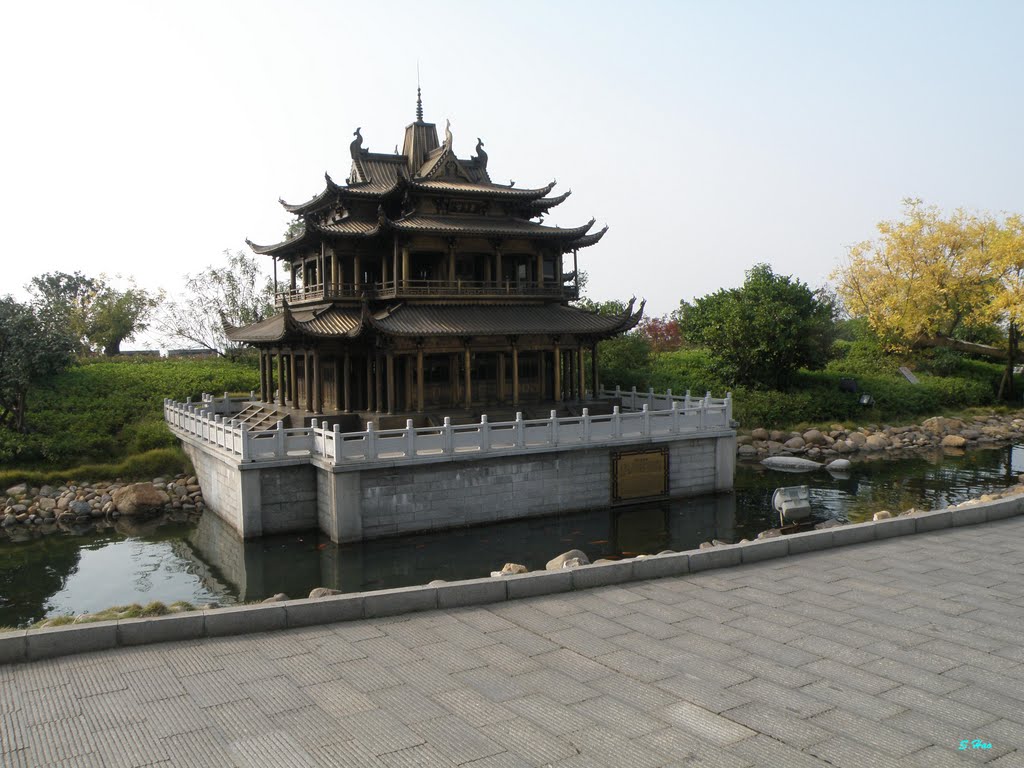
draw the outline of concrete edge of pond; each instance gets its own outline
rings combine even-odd
[[[653,579],[739,565],[894,537],[1000,520],[1024,514],[1024,493],[986,502],[969,501],[955,508],[835,527],[707,549],[643,557],[556,571],[543,571],[325,597],[192,611],[160,617],[96,622],[34,630],[26,629],[0,633],[0,664],[10,664],[119,647],[243,634],[395,615],[432,609],[470,606],[642,580]]]

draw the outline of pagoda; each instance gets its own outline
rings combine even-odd
[[[272,257],[277,314],[255,324],[226,330],[231,340],[256,347],[260,354],[260,401],[254,421],[319,418],[354,427],[392,415],[431,423],[439,413],[458,418],[506,410],[571,411],[597,393],[597,342],[631,330],[641,318],[644,304],[610,317],[569,305],[579,294],[578,251],[600,241],[608,227],[594,231],[594,221],[569,229],[542,224],[543,217],[571,194],[551,195],[555,182],[533,189],[491,182],[483,141],[477,139],[476,154],[467,159],[456,157],[449,124],[440,142],[436,125],[423,121],[422,102],[418,94],[415,121],[406,127],[401,152],[370,153],[358,128],[350,145],[351,170],[343,185],[327,175],[324,190],[306,203],[281,205],[301,222],[299,233],[275,245],[248,244],[256,254]]]

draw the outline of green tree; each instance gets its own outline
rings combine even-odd
[[[240,252],[224,251],[225,262],[220,265],[210,265],[203,272],[186,276],[186,299],[167,306],[159,325],[160,330],[173,341],[194,344],[223,356],[239,348],[225,335],[225,324],[236,327],[248,325],[265,319],[274,313],[273,281],[263,272],[257,259]]]
[[[34,308],[39,315],[63,327],[74,340],[76,353],[85,353],[89,351],[88,335],[92,306],[102,286],[99,281],[77,271],[73,273],[53,272],[33,277],[26,288],[30,295]]]
[[[708,349],[718,373],[729,385],[740,384],[780,389],[785,388],[798,368],[821,368],[827,362],[835,330],[835,300],[824,291],[813,291],[803,283],[789,276],[775,275],[768,264],[757,264],[746,273],[746,279],[742,287],[722,290],[697,299],[693,304],[682,302],[678,314],[682,335],[688,342]]]
[[[8,296],[0,299],[0,426],[20,432],[26,429],[27,396],[31,387],[62,370],[72,361],[76,342],[67,328],[58,321],[43,315],[33,306],[20,303]]]
[[[92,304],[87,334],[90,344],[95,348],[102,349],[105,355],[110,356],[120,354],[120,346],[126,340],[148,328],[150,316],[162,300],[162,292],[150,293],[133,285],[122,292],[103,282]]]
[[[124,290],[116,289],[105,275],[93,279],[82,273],[53,272],[34,277],[26,287],[30,294],[36,311],[48,320],[60,324],[74,340],[76,353],[103,352],[108,355],[119,355],[121,342],[148,328],[148,318],[163,296],[159,293],[151,293],[139,288],[132,283]]]

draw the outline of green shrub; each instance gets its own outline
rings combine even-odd
[[[49,470],[29,469],[11,469],[0,471],[0,489],[22,482],[36,485],[49,484],[61,484],[72,480],[83,481],[108,481],[118,478],[128,481],[149,480],[158,476],[171,476],[181,473],[191,474],[193,470],[189,461],[181,449],[176,447],[151,450],[144,453],[130,456],[117,463],[88,463],[64,469]]]

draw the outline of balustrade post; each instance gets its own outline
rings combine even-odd
[[[707,409],[703,405],[698,408],[699,414],[699,429],[703,431],[707,425]]]
[[[552,445],[558,445],[558,420],[556,411],[552,410],[549,417],[550,425],[550,441]]]
[[[525,447],[525,436],[524,431],[523,416],[522,412],[517,412],[515,420],[516,426],[516,446],[521,449]]]
[[[278,421],[276,427],[274,438],[274,456],[278,458],[282,457],[286,454],[285,449],[284,421]]]
[[[726,426],[727,428],[731,425],[732,419],[733,407],[732,392],[727,392],[726,399]]]
[[[635,386],[633,386],[631,392],[630,411],[637,411],[637,391]]]
[[[444,439],[443,440],[443,450],[446,455],[452,455],[454,452],[454,444],[450,417],[444,417],[443,430]]]
[[[316,455],[318,451],[318,426],[319,422],[315,417],[311,421],[311,427],[312,447],[311,454]]]
[[[415,438],[416,436],[414,427],[414,423],[412,419],[406,419],[406,430],[404,435],[406,442],[406,448],[405,450],[407,458],[414,458],[416,455]]]
[[[648,405],[650,410],[654,410],[654,392],[653,387],[650,387],[648,393]]]
[[[689,389],[685,390],[684,403],[684,410],[688,410],[691,406],[690,400],[691,398],[691,394]]]
[[[622,438],[622,428],[620,407],[617,405],[613,407],[613,418],[612,422],[613,426],[613,438]]]
[[[377,439],[373,423],[372,421],[367,423],[366,436],[366,460],[375,460],[377,457],[376,453],[377,443]]]
[[[490,450],[490,427],[487,414],[482,414],[481,416],[479,436],[481,452],[486,452]]]
[[[591,419],[589,411],[589,408],[583,408],[582,412],[583,414],[582,420],[583,428],[583,442],[588,444],[591,440]]]
[[[339,466],[341,457],[343,444],[341,439],[340,424],[336,422],[334,423],[332,428],[333,446],[333,466]]]
[[[651,430],[650,409],[646,403],[642,407],[643,416],[642,417],[642,435],[646,436],[650,436]]]
[[[680,429],[680,415],[678,407],[678,401],[673,400],[671,401],[672,421],[672,433],[679,433]]]
[[[671,388],[667,388],[669,389],[666,389],[666,395],[667,399],[670,404],[674,402]]]
[[[248,426],[243,423],[239,425],[240,441],[240,448],[241,460],[244,462],[251,460],[251,447],[249,441],[249,433]]]

